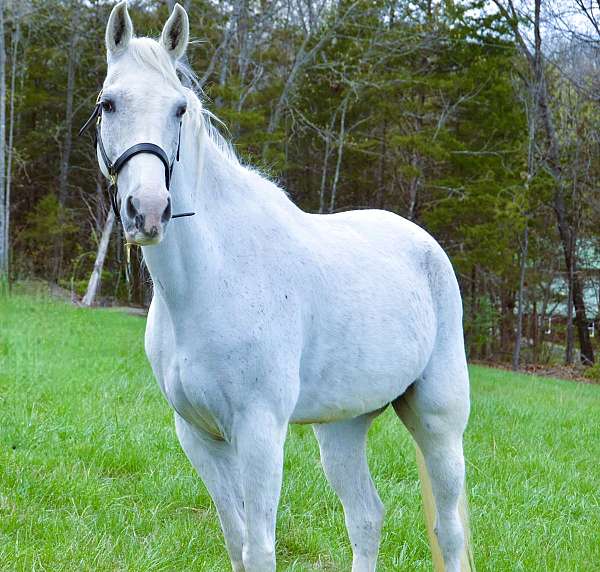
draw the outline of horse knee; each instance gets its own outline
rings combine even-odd
[[[385,508],[368,474],[358,475],[353,474],[347,470],[330,470],[326,472],[329,482],[340,498],[345,512],[346,524],[351,536],[359,536],[367,541],[367,544],[372,544],[372,538],[378,545],[380,532],[385,514]]]
[[[385,507],[379,496],[375,493],[372,500],[373,514],[373,520],[376,526],[376,530],[380,530],[385,516]]]
[[[374,572],[376,568],[381,532],[385,511],[382,502],[378,498],[364,512],[354,514],[352,520],[346,516],[346,523],[350,539],[352,544],[353,558],[352,572]]]
[[[385,508],[382,502],[376,492],[372,490],[368,511],[365,512],[365,528],[378,538],[383,524],[385,513]]]
[[[361,504],[363,506],[349,506],[347,503],[344,507],[346,525],[353,550],[355,558],[371,560],[376,559],[378,553],[381,533],[385,512],[384,506],[378,497],[374,497],[369,501]]]

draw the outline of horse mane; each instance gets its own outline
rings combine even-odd
[[[129,50],[138,64],[149,67],[160,74],[170,84],[185,95],[188,102],[188,112],[200,136],[204,133],[227,160],[236,165],[242,165],[231,143],[223,136],[215,125],[215,123],[225,124],[203,105],[205,96],[196,75],[190,67],[178,60],[174,68],[172,61],[162,46],[156,41],[147,37],[140,37],[131,39]],[[183,79],[191,87],[185,87],[182,82]]]

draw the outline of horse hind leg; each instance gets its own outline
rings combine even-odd
[[[465,472],[462,440],[469,413],[469,382],[464,352],[459,352],[459,358],[434,355],[422,376],[401,396],[393,402],[394,409],[413,437],[425,460],[425,469],[422,475],[425,511],[427,515],[427,492],[429,485],[433,494],[435,521],[435,534],[439,548],[432,541],[432,550],[435,569],[444,572],[463,572],[472,570],[468,550],[468,527],[465,514],[461,515],[460,502],[464,492]]]
[[[373,483],[367,462],[366,449],[367,433],[372,421],[378,415],[374,413],[347,420],[326,424],[317,424],[313,426],[320,447],[321,461],[328,481],[339,497],[344,509],[345,521],[353,552],[353,561],[352,572],[374,572],[376,566],[384,508]]]

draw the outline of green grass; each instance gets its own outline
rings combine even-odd
[[[157,389],[143,352],[144,319],[104,310],[82,310],[41,298],[16,296],[0,299],[0,571],[227,571],[229,567],[216,515],[208,494],[181,451],[174,432],[171,411]],[[466,443],[474,548],[479,571],[600,571],[600,387],[539,378],[479,367],[472,367],[473,407]],[[287,442],[284,486],[279,513],[277,553],[280,571],[350,571],[351,557],[340,506],[321,474],[316,445],[310,427],[294,427]],[[389,410],[376,421],[370,439],[370,460],[374,478],[387,509],[379,571],[430,571],[429,552],[422,520],[414,451],[406,432]]]

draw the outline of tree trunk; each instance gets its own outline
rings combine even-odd
[[[14,18],[15,22],[12,36],[11,55],[12,59],[11,64],[11,80],[9,112],[9,120],[10,124],[9,129],[6,171],[5,202],[5,212],[4,235],[0,239],[3,239],[7,257],[7,263],[10,258],[10,242],[9,238],[10,222],[11,189],[12,179],[12,169],[15,123],[15,95],[18,47],[20,40],[20,13],[15,9]]]
[[[565,362],[568,366],[574,363],[574,346],[573,323],[573,281],[574,275],[572,266],[570,267],[567,272],[568,295],[567,312],[566,337],[565,358]]]
[[[387,154],[387,120],[384,119],[381,129],[381,137],[377,175],[378,182],[377,187],[375,204],[377,209],[383,209],[384,207],[386,190],[385,185],[386,160]]]
[[[93,270],[90,277],[87,289],[82,301],[82,305],[88,307],[93,305],[98,290],[100,285],[102,271],[107,252],[114,223],[114,213],[111,207],[108,213],[98,248]]]
[[[227,58],[229,45],[233,34],[234,25],[230,18],[226,25],[221,43],[213,53],[205,72],[199,82],[200,86],[203,87],[213,74],[219,60],[223,61],[223,57]],[[174,1],[172,1],[173,5]],[[220,72],[219,76],[221,76]]]
[[[594,361],[594,352],[588,328],[588,321],[586,315],[583,289],[576,268],[574,268],[573,283],[573,303],[575,311],[575,323],[580,341],[581,361],[584,365],[593,365]]]
[[[539,349],[539,334],[540,330],[539,325],[540,316],[538,315],[537,306],[537,301],[534,296],[532,303],[532,309],[528,325],[529,335],[532,341],[532,360],[534,363],[538,363]]]
[[[409,206],[408,210],[407,215],[408,220],[414,221],[416,217],[416,213],[418,196],[418,192],[420,181],[420,176],[412,176],[409,185]],[[410,165],[417,170],[419,162],[419,157],[416,151],[411,152],[411,158]]]
[[[331,135],[329,130],[326,135],[325,150],[323,161],[321,178],[321,182],[319,200],[319,213],[322,214],[325,212],[325,192],[327,176],[327,172],[330,152]]]
[[[73,33],[70,39],[68,52],[67,71],[67,84],[65,118],[65,133],[63,141],[59,178],[59,192],[58,196],[59,208],[59,230],[56,241],[54,252],[54,279],[58,281],[62,273],[62,262],[64,247],[62,228],[64,224],[64,210],[68,193],[68,181],[72,143],[73,104],[74,96],[76,66],[77,62],[78,22],[79,9],[75,7],[73,23]]]
[[[325,139],[325,153],[323,161],[321,179],[320,196],[319,213],[321,214],[325,213],[325,205],[326,201],[325,196],[329,158],[331,153],[331,139],[339,108],[337,108],[332,115],[330,122],[327,128]]]
[[[514,320],[515,298],[514,292],[509,287],[505,286],[501,293],[501,304],[502,310],[500,340],[500,346],[501,358],[504,362],[511,353],[511,342],[513,341],[514,327]]]
[[[329,211],[330,213],[334,212],[337,193],[337,187],[339,180],[345,140],[345,122],[348,103],[349,99],[349,94],[345,99],[342,105],[342,109],[340,121],[340,129],[338,143],[338,153],[335,172],[333,181]]]
[[[220,54],[219,86],[223,89],[226,84],[229,70],[229,60],[233,51],[229,49],[230,44],[238,28],[241,11],[244,0],[239,0],[234,3],[232,16],[227,23],[228,27],[225,33]],[[221,93],[215,98],[215,105],[217,108],[221,108],[223,104],[223,98]]]
[[[524,289],[526,264],[528,253],[528,223],[526,222],[523,237],[523,242],[521,250],[520,272],[518,296],[518,306],[517,323],[513,356],[513,370],[518,370],[520,366],[520,358],[522,339],[524,304]]]
[[[0,0],[0,280],[7,276],[8,272],[8,246],[5,239],[7,235],[6,228],[7,220],[6,181],[5,173],[6,139],[6,85],[5,62],[6,64],[5,49],[4,20],[4,0]]]

